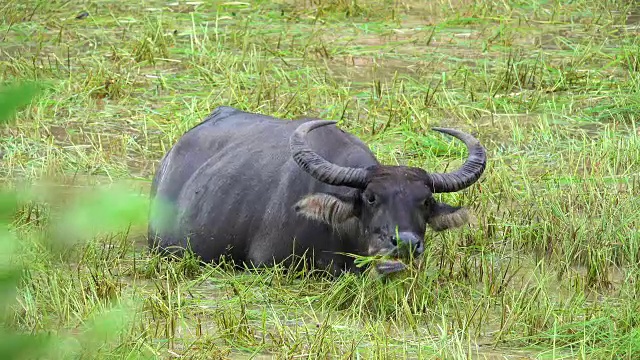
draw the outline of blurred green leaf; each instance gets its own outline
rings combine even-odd
[[[4,190],[0,190],[0,223],[10,223],[12,218],[17,210],[18,202],[18,197],[15,192],[11,192]]]
[[[47,349],[51,342],[50,336],[41,335],[17,334],[13,331],[9,331],[0,327],[0,353],[3,359],[14,359],[35,358],[42,355]]]
[[[21,84],[6,86],[0,90],[0,123],[8,122],[17,110],[21,107],[29,104],[38,92],[39,90],[38,86],[34,83],[23,83]]]
[[[83,240],[97,235],[101,232],[117,231],[132,225],[143,223],[146,219],[148,206],[146,198],[129,192],[123,189],[112,189],[108,190],[96,190],[83,196],[77,201],[63,214],[61,219],[56,225],[56,234],[60,240],[67,242],[74,242]]]
[[[11,359],[24,358],[36,358],[47,355],[57,358],[77,358],[80,353],[89,354],[123,332],[133,316],[123,307],[118,307],[108,311],[96,313],[92,321],[87,324],[83,335],[64,337],[57,335],[48,335],[22,333],[11,328],[10,320],[13,315],[11,306],[15,301],[18,288],[23,275],[23,264],[15,261],[18,240],[8,228],[19,205],[19,197],[17,192],[3,189],[0,194],[0,257],[0,354],[5,358]],[[89,194],[76,203],[71,210],[63,214],[62,227],[67,235],[75,237],[82,241],[101,230],[114,230],[127,225],[145,220],[146,201],[140,197],[133,196],[122,191],[100,191]],[[24,83],[5,87],[0,90],[0,123],[6,123],[20,107],[29,104],[39,90],[35,83]]]
[[[102,344],[113,341],[118,335],[125,331],[134,315],[131,310],[132,310],[133,306],[120,305],[122,306],[116,306],[106,311],[102,311],[96,316],[89,320],[86,325],[86,331],[83,337],[85,347],[88,346],[98,347]]]
[[[16,292],[16,288],[18,284],[21,277],[21,271],[17,270],[10,271],[0,271],[0,309],[4,310],[6,305],[15,298]]]

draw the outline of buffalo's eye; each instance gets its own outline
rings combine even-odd
[[[375,194],[371,193],[370,193],[365,196],[367,203],[371,205],[375,204],[377,199],[376,198]]]

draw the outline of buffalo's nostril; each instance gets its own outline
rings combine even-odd
[[[423,242],[421,238],[414,233],[410,232],[400,232],[397,237],[399,241],[402,245],[410,247],[414,253],[420,254],[424,251]],[[395,246],[396,239],[394,237],[393,241]]]
[[[421,255],[424,251],[424,247],[422,242],[420,242],[414,250],[417,255]]]
[[[416,246],[421,243],[421,239],[415,234],[411,232],[402,232],[398,234],[398,239],[403,243],[407,245]]]

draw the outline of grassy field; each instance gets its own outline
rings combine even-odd
[[[18,189],[18,207],[9,214],[0,209],[9,231],[2,235],[17,242],[0,242],[2,268],[22,273],[3,322],[12,333],[57,336],[44,353],[51,359],[66,355],[87,358],[355,358],[519,359],[532,358],[636,359],[640,357],[640,136],[637,121],[640,110],[640,10],[633,1],[366,0],[188,1],[113,1],[5,0],[0,5],[0,76],[4,84],[34,79],[44,86],[35,99],[0,129],[0,173],[5,189]],[[220,104],[287,118],[306,115],[339,120],[339,125],[363,138],[385,163],[418,165],[437,172],[459,165],[466,153],[463,146],[429,130],[433,126],[455,127],[476,134],[490,154],[487,170],[479,183],[462,193],[441,195],[441,199],[470,206],[477,219],[471,226],[442,234],[428,233],[426,256],[410,270],[384,282],[373,276],[346,276],[332,280],[275,269],[256,273],[233,271],[229,265],[199,266],[192,257],[172,262],[146,253],[146,197],[155,165],[179,137]]]

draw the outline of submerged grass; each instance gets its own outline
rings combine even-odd
[[[26,266],[7,320],[9,328],[21,334],[59,334],[80,350],[82,326],[112,302],[134,302],[115,338],[82,354],[90,357],[289,358],[637,358],[640,354],[639,268],[640,260],[640,135],[635,114],[640,113],[638,11],[635,1],[422,1],[348,0],[223,2],[95,1],[90,3],[9,0],[0,6],[0,76],[4,84],[34,79],[43,85],[41,93],[2,127],[0,176],[6,188],[30,191],[10,219],[9,230],[19,245],[14,259]],[[427,255],[405,273],[382,281],[374,276],[346,276],[333,281],[308,271],[295,274],[281,269],[239,272],[227,264],[199,266],[195,258],[162,259],[146,253],[143,203],[138,202],[146,193],[157,161],[184,132],[196,124],[219,104],[289,118],[305,115],[339,120],[340,126],[362,137],[385,163],[421,166],[437,172],[458,166],[466,153],[461,145],[429,130],[433,126],[456,127],[477,134],[490,153],[489,166],[480,183],[461,193],[440,195],[448,201],[469,205],[477,219],[471,227],[443,234],[429,234]],[[97,191],[116,182],[133,194],[123,198]],[[110,221],[123,213],[133,226]]]

